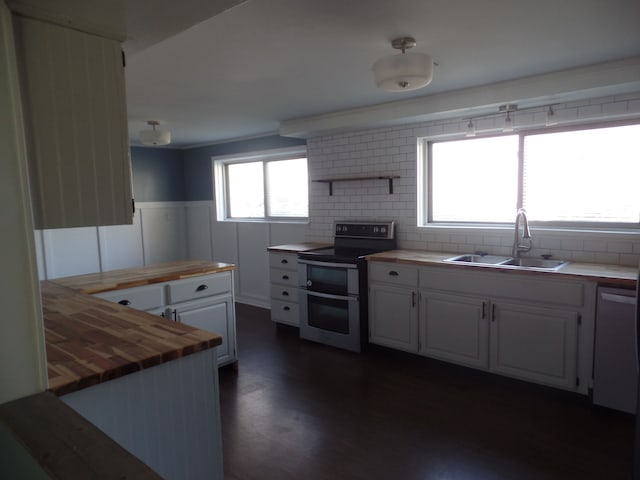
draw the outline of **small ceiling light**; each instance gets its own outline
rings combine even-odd
[[[475,125],[473,124],[472,119],[469,119],[468,125],[467,126],[466,137],[475,137],[476,135]]]
[[[143,145],[154,146],[166,145],[170,143],[171,139],[170,132],[157,130],[156,129],[160,122],[151,120],[146,123],[152,126],[152,130],[144,130],[140,132],[139,137],[140,140]]]
[[[513,121],[509,113],[517,110],[517,105],[513,104],[507,104],[499,106],[499,112],[506,112],[506,115],[502,131],[506,133],[507,132],[511,132],[514,130],[514,126]]]
[[[416,42],[414,38],[410,37],[401,37],[393,40],[391,44],[394,49],[402,50],[401,54],[393,55],[382,58],[375,63],[372,68],[374,74],[376,85],[383,90],[394,92],[407,91],[415,90],[426,86],[432,81],[433,69],[433,60],[431,56],[419,53],[406,53],[406,50],[416,46]]]
[[[548,126],[552,126],[557,124],[558,122],[557,117],[551,105],[550,105],[547,112],[545,125]]]

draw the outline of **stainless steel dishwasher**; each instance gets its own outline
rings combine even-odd
[[[635,316],[636,294],[635,290],[620,289],[604,287],[598,287],[595,341],[594,366],[593,403],[629,413],[636,413],[636,406],[638,382],[638,372],[636,352],[636,321]]]

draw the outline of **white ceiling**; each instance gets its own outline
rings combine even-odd
[[[124,44],[128,54],[126,73],[130,137],[133,145],[148,120],[158,120],[172,135],[172,147],[184,147],[276,133],[283,121],[425,96],[615,60],[640,55],[640,0],[249,0],[245,2],[192,0],[180,2],[166,0],[154,3],[158,13],[163,12],[163,22],[145,21],[144,14],[133,21],[129,12],[129,40]],[[418,42],[415,51],[431,54],[437,63],[432,84],[414,92],[390,93],[376,89],[370,66],[379,58],[396,52],[389,47],[391,38],[411,34]],[[177,4],[189,14],[179,15],[161,10]]]

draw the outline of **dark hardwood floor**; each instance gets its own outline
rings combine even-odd
[[[295,329],[276,327],[269,319],[268,310],[237,304],[238,373],[227,367],[220,370],[222,424],[226,480],[398,479],[442,480],[547,479],[630,479],[633,437],[633,416],[592,406],[586,397],[500,377],[423,358],[377,348],[358,354],[300,340]]]

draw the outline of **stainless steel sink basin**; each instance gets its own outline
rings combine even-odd
[[[443,260],[446,262],[458,263],[470,265],[491,265],[499,267],[501,266],[526,269],[533,269],[549,271],[556,271],[568,264],[567,261],[562,260],[535,258],[516,258],[491,255],[469,254],[464,254],[452,257]]]
[[[509,257],[488,255],[472,254],[463,254],[457,256],[451,257],[444,260],[446,262],[465,263],[481,265],[497,265],[512,259]]]
[[[512,258],[500,264],[506,266],[512,266],[525,268],[540,269],[555,271],[565,266],[569,262],[562,260],[544,259],[536,258]]]

